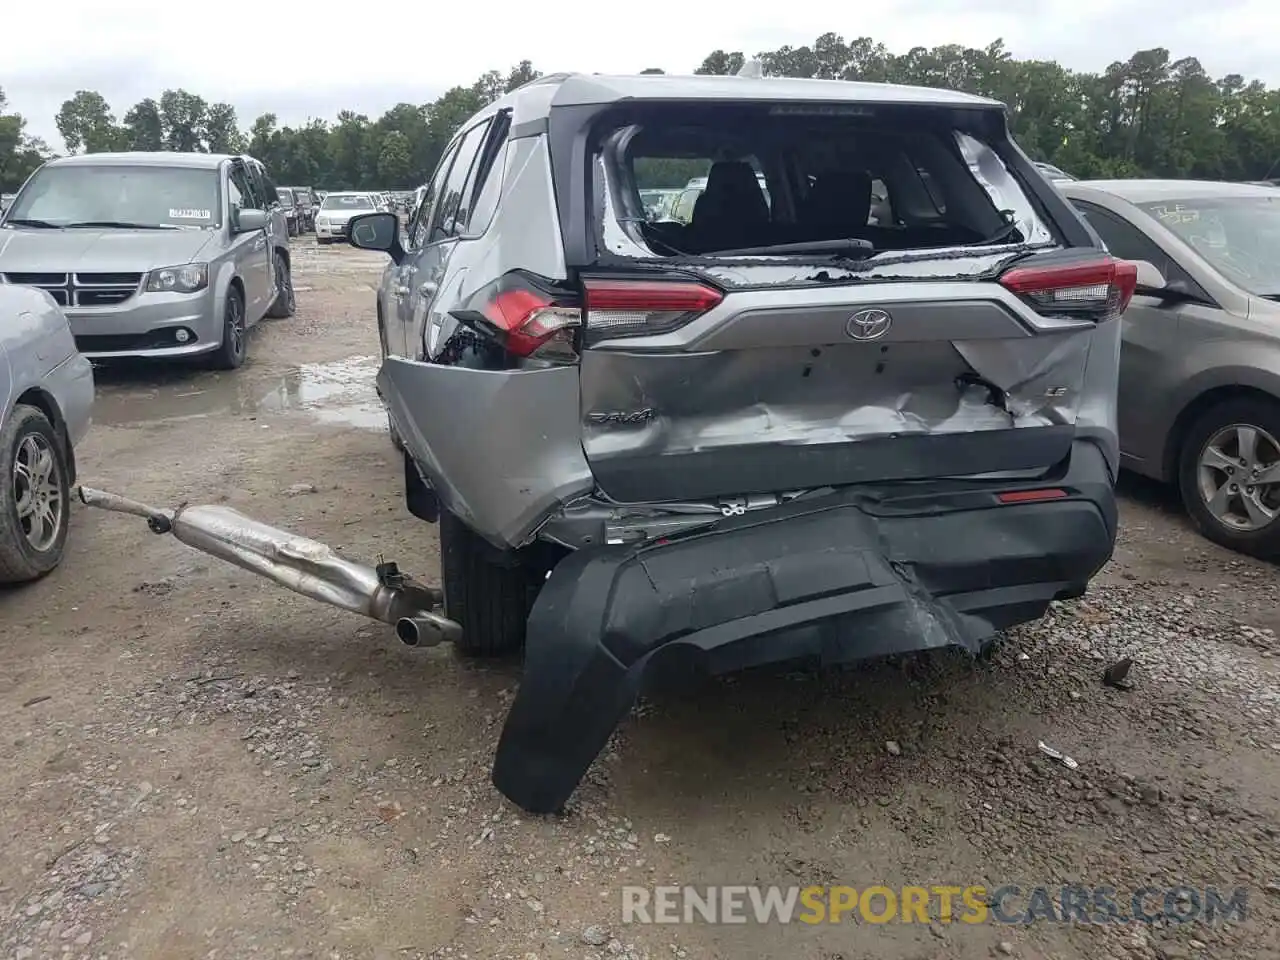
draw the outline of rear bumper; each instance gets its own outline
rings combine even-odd
[[[1045,484],[1067,492],[1063,499],[1001,506],[994,487],[942,483],[902,487],[901,495],[871,497],[856,488],[832,497],[728,519],[712,530],[656,547],[605,546],[575,552],[559,564],[544,587],[529,619],[525,676],[503,732],[494,768],[494,785],[525,809],[542,812],[560,809],[641,688],[647,669],[661,657],[664,666],[716,673],[804,657],[833,663],[955,645],[976,653],[1002,628],[1037,618],[1054,598],[1079,595],[1112,554],[1117,524],[1112,475],[1101,450],[1089,441],[1076,442],[1065,474]]]

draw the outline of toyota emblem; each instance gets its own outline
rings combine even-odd
[[[889,330],[892,324],[892,318],[885,310],[875,308],[860,311],[851,316],[846,324],[846,332],[850,338],[859,341],[872,341],[883,337]]]

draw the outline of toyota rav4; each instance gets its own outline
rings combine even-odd
[[[1136,266],[1111,256],[1010,138],[1002,104],[963,93],[863,83],[734,77],[553,75],[519,88],[468,121],[449,146],[405,234],[391,213],[354,217],[349,242],[391,254],[377,306],[384,357],[377,384],[405,457],[408,509],[439,527],[445,614],[462,625],[464,650],[480,654],[524,649],[526,673],[503,734],[493,775],[499,788],[529,810],[558,809],[656,666],[711,673],[795,658],[839,661],[955,645],[978,654],[1005,627],[1041,616],[1052,600],[1079,596],[1112,553],[1116,529],[1118,319],[1134,290]],[[679,187],[697,175],[707,179],[687,224],[647,218],[640,191]]]

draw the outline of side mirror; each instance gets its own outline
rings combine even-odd
[[[268,214],[262,210],[250,208],[233,210],[232,219],[233,230],[237,235],[266,229],[269,222]]]
[[[358,248],[386,252],[397,265],[404,259],[404,251],[399,239],[400,225],[398,218],[393,214],[385,212],[379,212],[354,216],[348,223],[348,240],[351,245]]]
[[[1141,295],[1152,296],[1159,296],[1165,290],[1167,283],[1165,278],[1159,269],[1149,261],[1141,260],[1134,262],[1137,269],[1137,279],[1135,292]]]

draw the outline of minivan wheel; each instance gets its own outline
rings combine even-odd
[[[1269,399],[1246,397],[1224,401],[1199,414],[1185,433],[1179,460],[1178,480],[1183,503],[1202,533],[1212,541],[1236,551],[1261,558],[1280,556],[1280,403]]]
[[[441,510],[438,523],[445,615],[461,625],[463,634],[456,646],[460,653],[470,656],[499,656],[521,650],[525,639],[526,621],[539,585],[535,571],[514,559],[507,566],[494,561],[492,547],[449,511]]]
[[[43,412],[33,407],[19,404],[0,431],[0,583],[18,583],[38,579],[54,569],[62,559],[68,530],[70,474],[64,442]]]
[[[247,352],[247,328],[243,295],[235,286],[228,289],[224,308],[223,341],[219,349],[213,356],[214,366],[220,369],[229,370],[239,368],[244,362]]]
[[[282,252],[278,251],[274,255],[277,293],[275,298],[267,312],[267,316],[271,318],[286,318],[294,315],[296,308],[296,298],[291,277],[291,270],[288,260]]]

